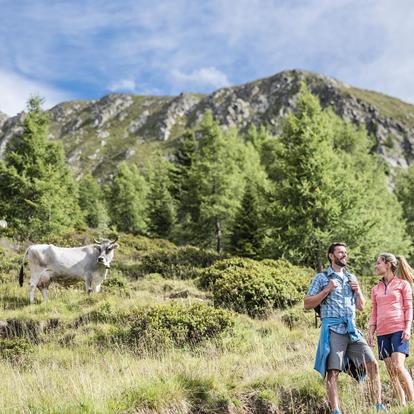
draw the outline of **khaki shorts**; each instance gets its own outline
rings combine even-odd
[[[330,341],[330,352],[327,363],[327,370],[335,369],[336,370],[342,371],[344,358],[346,356],[353,361],[356,366],[374,361],[375,357],[372,350],[368,345],[364,338],[360,338],[357,342],[351,342],[348,334],[339,334],[330,330],[329,343]]]

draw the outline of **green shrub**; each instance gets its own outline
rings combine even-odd
[[[126,278],[123,274],[116,272],[111,272],[107,277],[103,283],[103,290],[115,293],[126,295],[130,295],[130,287]]]
[[[170,250],[164,250],[151,253],[142,257],[141,268],[142,273],[159,273],[166,277],[172,278],[187,279],[192,278],[198,275],[200,271],[200,268],[206,268],[221,258],[218,254],[212,251],[206,250],[191,246],[185,246]]]
[[[120,315],[116,310],[111,302],[105,301],[87,315],[82,318],[86,321],[90,321],[103,323],[116,322],[120,319]]]
[[[7,338],[5,339],[0,339],[0,353],[1,357],[7,360],[15,362],[21,360],[25,356],[29,354],[32,350],[32,345],[27,339],[23,338]]]
[[[312,273],[310,269],[306,269],[294,266],[283,260],[276,261],[272,260],[259,261],[243,258],[232,258],[219,261],[201,273],[199,281],[201,287],[212,291],[214,303],[254,317],[266,316],[273,308],[285,308],[301,301],[309,284],[310,278]]]
[[[135,261],[129,261],[126,260],[122,261],[116,261],[111,267],[113,271],[121,273],[125,276],[132,279],[137,279],[143,275],[143,274],[140,263]]]
[[[172,302],[167,304],[138,310],[129,316],[129,322],[128,327],[124,330],[119,339],[123,342],[133,346],[152,348],[159,348],[167,345],[184,346],[189,344],[194,345],[199,343],[207,339],[216,337],[234,326],[234,321],[232,315],[227,311],[210,306],[202,303],[188,305]]]

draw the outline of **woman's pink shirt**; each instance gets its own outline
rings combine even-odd
[[[372,289],[371,293],[372,309],[370,319],[370,325],[376,325],[377,335],[384,335],[405,330],[407,321],[412,322],[413,318],[412,289],[410,283],[405,280],[395,277],[386,285],[382,280]]]

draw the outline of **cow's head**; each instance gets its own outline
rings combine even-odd
[[[120,246],[116,242],[118,238],[118,237],[113,241],[111,241],[107,239],[105,239],[101,241],[94,240],[95,242],[95,246],[97,249],[99,253],[97,260],[98,263],[103,265],[105,268],[109,269],[114,256],[114,250]]]

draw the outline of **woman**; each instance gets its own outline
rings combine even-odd
[[[396,257],[389,253],[383,253],[378,256],[375,267],[376,273],[382,277],[379,283],[371,291],[372,309],[370,319],[370,328],[368,338],[368,344],[373,347],[373,337],[376,330],[378,346],[379,359],[384,361],[391,380],[392,385],[397,394],[401,404],[406,405],[407,401],[414,402],[414,392],[413,381],[409,373],[404,366],[404,362],[409,353],[409,344],[413,316],[412,293],[412,286],[414,275],[414,271],[403,256]]]

